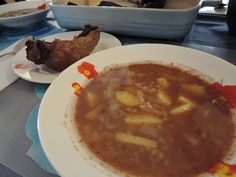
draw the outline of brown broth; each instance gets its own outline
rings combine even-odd
[[[25,15],[39,11],[37,8],[27,8],[29,9],[24,9],[11,11],[6,13],[1,14],[0,17],[1,18],[13,17]]]
[[[200,78],[182,70],[177,68],[155,64],[134,64],[127,67],[119,67],[111,69],[90,82],[84,90],[77,103],[76,121],[78,125],[78,130],[83,142],[97,157],[113,167],[123,172],[134,175],[144,177],[192,177],[206,171],[225,157],[229,151],[233,141],[234,133],[234,129],[233,116],[225,100],[211,87],[209,83]],[[125,91],[139,99],[139,104],[133,100],[133,106],[127,106],[127,102],[123,103],[117,96],[118,91]],[[163,95],[159,97],[160,90],[164,92],[171,101],[167,103],[161,99]],[[184,105],[187,111],[181,112],[176,114],[175,109]],[[143,138],[150,141],[144,143],[139,139],[135,139],[134,136]],[[133,119],[141,120],[141,123],[133,123]],[[125,133],[125,139],[122,137]],[[130,118],[132,123],[129,122]]]

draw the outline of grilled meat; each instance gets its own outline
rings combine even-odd
[[[84,29],[80,34],[76,36],[71,40],[64,40],[56,39],[50,43],[43,40],[35,40],[37,39],[27,41],[26,43],[27,49],[26,47],[27,59],[35,63],[36,64],[45,64],[46,68],[52,69],[56,71],[62,71],[72,64],[81,59],[84,57],[88,56],[96,46],[100,38],[100,31],[101,31],[99,27],[89,25],[85,25]]]

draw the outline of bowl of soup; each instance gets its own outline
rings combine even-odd
[[[19,2],[2,5],[0,7],[0,25],[4,27],[15,28],[22,28],[31,26],[46,20],[46,17],[49,10],[48,5],[45,1],[26,1],[22,2]]]
[[[114,48],[97,53],[81,60],[62,72],[50,86],[45,95],[40,106],[38,120],[39,135],[42,146],[48,158],[59,174],[64,177],[72,177],[81,174],[86,177],[95,176],[103,177],[110,176],[119,177],[123,176],[146,177],[194,177],[202,175],[208,177],[219,174],[222,166],[229,169],[235,165],[234,159],[235,155],[235,98],[230,90],[235,89],[235,79],[236,67],[214,56],[195,50],[176,46],[152,44],[141,44]],[[223,68],[222,72],[217,72],[218,68]],[[209,69],[209,65],[215,68]],[[227,92],[222,92],[226,88]]]

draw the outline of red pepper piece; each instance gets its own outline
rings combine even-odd
[[[45,10],[46,8],[46,4],[41,4],[43,5],[38,6],[38,10]]]
[[[222,96],[226,99],[229,104],[230,107],[232,108],[236,108],[236,85],[227,85],[223,86],[219,83],[213,83],[212,86],[214,88],[220,92]]]

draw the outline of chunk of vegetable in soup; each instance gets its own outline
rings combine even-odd
[[[211,85],[199,77],[177,68],[155,64],[134,64],[124,67],[117,67],[105,72],[90,82],[83,91],[77,102],[77,109],[75,118],[78,125],[78,130],[83,142],[96,156],[111,166],[123,172],[134,175],[144,177],[193,177],[201,173],[206,171],[215,164],[222,160],[228,153],[232,144],[234,136],[234,130],[233,115],[227,103]]]

